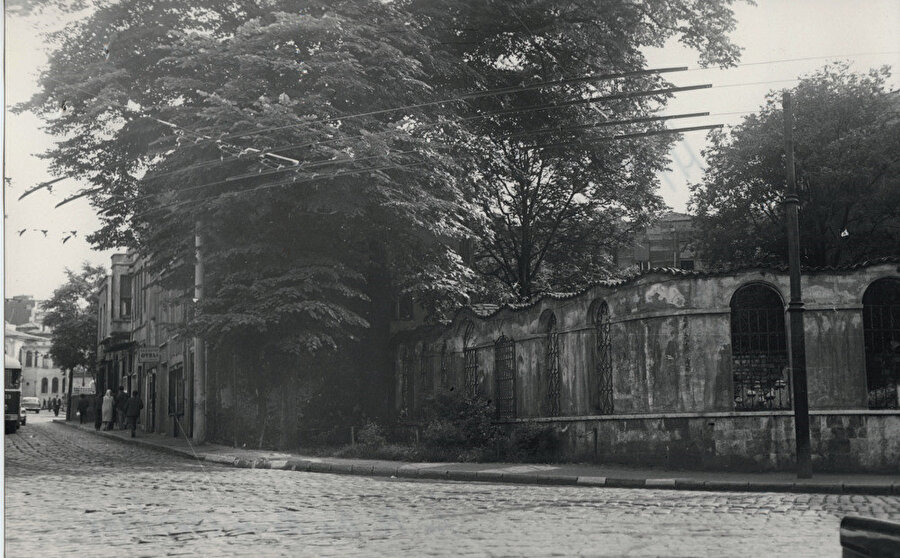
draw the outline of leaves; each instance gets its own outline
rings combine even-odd
[[[52,297],[41,305],[45,313],[43,324],[52,330],[52,337],[50,353],[53,359],[62,369],[71,369],[77,366],[84,366],[93,372],[96,358],[97,338],[98,303],[96,293],[100,281],[107,275],[103,266],[95,266],[85,263],[79,273],[66,269],[67,282],[55,290]]]
[[[801,261],[810,266],[838,265],[897,253],[900,248],[900,146],[900,103],[896,94],[886,90],[887,67],[864,73],[851,73],[846,63],[835,63],[807,76],[791,91],[794,109],[795,163],[801,206],[800,231]],[[710,135],[712,145],[705,154],[709,166],[703,182],[692,187],[691,205],[698,216],[700,242],[704,257],[715,263],[744,263],[750,261],[787,262],[787,244],[782,201],[785,190],[783,119],[780,92],[771,92],[759,113],[748,116],[728,134],[717,132]]]

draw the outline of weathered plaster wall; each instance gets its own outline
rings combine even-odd
[[[741,286],[759,282],[775,288],[786,305],[789,298],[789,275],[765,269],[720,274],[652,272],[628,282],[598,285],[574,296],[548,296],[531,305],[504,308],[484,317],[467,308],[460,311],[447,327],[409,332],[397,345],[396,368],[398,409],[403,406],[401,372],[406,365],[414,390],[408,409],[412,419],[438,392],[464,389],[464,334],[471,327],[470,346],[477,348],[477,393],[488,399],[495,399],[494,344],[502,335],[515,340],[517,419],[549,417],[546,318],[551,311],[556,317],[559,335],[560,417],[577,417],[567,437],[567,453],[581,455],[597,428],[602,459],[687,466],[699,459],[698,465],[713,467],[788,468],[793,464],[793,428],[789,411],[707,421],[692,415],[735,411],[731,345],[731,298]],[[803,274],[802,286],[805,305],[805,336],[810,408],[817,411],[867,409],[867,395],[861,297],[869,285],[881,277],[900,277],[897,263],[885,263],[856,269]],[[900,462],[900,413],[880,415],[826,415],[816,415],[812,422],[813,447],[825,467],[836,470],[886,470]],[[614,415],[668,414],[670,418],[595,420],[595,380],[597,331],[593,323],[596,305],[604,300],[609,307]],[[440,352],[446,345],[446,355],[443,375]],[[402,351],[412,355],[404,361]]]
[[[574,297],[547,297],[528,307],[502,309],[485,319],[463,309],[444,330],[429,329],[426,334],[399,343],[395,366],[399,373],[404,348],[413,356],[410,377],[415,385],[415,400],[441,391],[439,353],[446,342],[452,387],[463,389],[463,338],[466,324],[472,325],[472,343],[477,348],[479,393],[488,398],[495,397],[493,344],[503,335],[515,340],[516,368],[516,408],[518,417],[547,416],[546,314],[555,314],[559,330],[561,387],[560,412],[564,417],[593,414],[591,393],[596,362],[596,332],[592,323],[593,305],[604,300],[609,306],[615,413],[730,411],[734,409],[731,351],[730,300],[740,286],[761,282],[774,288],[786,302],[790,295],[788,274],[757,270],[723,275],[649,273],[625,284],[598,285]],[[866,404],[865,358],[862,325],[862,296],[867,286],[879,278],[899,275],[896,264],[883,264],[849,271],[805,274],[803,278],[807,362],[810,407],[814,409],[864,408]],[[397,401],[401,402],[398,372]]]

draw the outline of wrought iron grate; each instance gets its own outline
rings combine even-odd
[[[549,416],[559,416],[560,412],[560,390],[561,384],[559,354],[559,334],[555,315],[551,315],[548,326],[546,356],[546,364],[548,383],[548,410]]]
[[[735,409],[745,411],[779,409],[790,409],[791,403],[785,319],[783,302],[777,292],[765,285],[755,284],[743,287],[736,292],[731,301],[731,335]]]
[[[514,341],[502,335],[495,345],[495,382],[496,386],[495,395],[496,406],[498,418],[503,420],[516,418],[515,391],[515,346]]]
[[[463,358],[464,356],[464,391],[467,396],[472,397],[477,396],[478,376],[478,366],[476,349],[474,346],[474,326],[470,321],[466,326],[463,339],[464,343]]]
[[[863,297],[863,319],[865,347],[868,405],[869,409],[898,409],[898,392],[900,381],[900,279],[882,279],[873,283],[866,291]]]
[[[596,377],[595,408],[600,414],[613,414],[613,394],[611,340],[611,331],[609,310],[606,301],[598,305],[594,319],[596,331],[596,349],[595,372]]]

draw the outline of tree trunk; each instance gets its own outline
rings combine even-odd
[[[73,379],[73,368],[70,367],[68,373],[69,379],[67,389],[66,417],[66,421],[72,420],[72,404],[71,406],[72,395],[73,387],[72,389]]]
[[[265,391],[258,393],[257,400],[257,416],[261,423],[260,428],[258,444],[258,449],[262,449],[268,418],[267,391]]]

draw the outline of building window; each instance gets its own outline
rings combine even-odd
[[[129,275],[120,275],[120,318],[127,318],[131,316],[132,310],[132,277]]]
[[[868,287],[863,296],[863,314],[868,402],[869,409],[898,409],[898,383],[900,383],[900,279],[888,278],[875,281]]]
[[[47,377],[41,379],[41,393],[44,394],[48,393],[48,388],[49,382]]]
[[[516,393],[515,345],[513,340],[502,335],[496,342],[494,347],[495,357],[495,399],[498,419],[507,420],[516,418],[516,403],[515,399]]]
[[[464,388],[465,394],[469,397],[474,397],[477,395],[478,375],[477,350],[475,346],[474,331],[474,326],[471,322],[467,322],[464,331],[463,345],[464,365]]]
[[[57,378],[53,378],[51,382],[51,392],[54,393],[59,393],[59,379]]]
[[[26,361],[25,366],[28,367],[32,367],[33,365],[33,354],[31,351],[27,351],[29,352],[26,352]]]
[[[780,295],[771,287],[761,284],[752,284],[740,288],[733,296],[731,302],[731,338],[735,409],[745,411],[777,409],[789,409],[791,405],[784,305]]]
[[[560,416],[560,388],[561,382],[560,373],[559,350],[559,340],[558,323],[554,313],[551,312],[545,322],[546,337],[545,358],[545,365],[547,373],[547,412],[549,416]]]
[[[595,305],[592,318],[595,331],[595,363],[594,367],[595,385],[593,391],[594,409],[601,414],[613,414],[613,376],[611,341],[611,330],[609,308],[605,300],[599,303]]]

